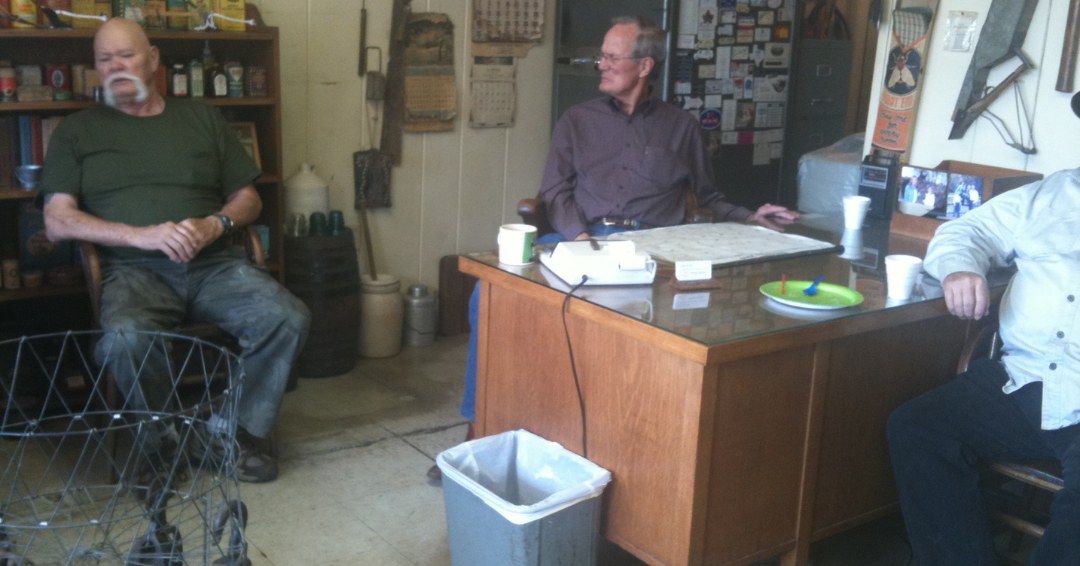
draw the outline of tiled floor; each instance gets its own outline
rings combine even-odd
[[[327,379],[302,379],[298,389],[286,396],[278,426],[281,443],[281,476],[276,482],[260,485],[243,484],[242,497],[252,513],[248,529],[249,555],[255,566],[446,566],[450,564],[442,489],[424,477],[436,454],[463,441],[466,425],[457,412],[461,394],[467,336],[439,340],[434,346],[404,349],[398,357],[381,360],[362,360],[350,374]],[[902,566],[910,564],[910,552],[898,517],[890,517],[812,545],[813,566]],[[643,564],[618,548],[605,542],[601,555],[602,566],[638,566]],[[779,564],[773,560],[761,566]]]

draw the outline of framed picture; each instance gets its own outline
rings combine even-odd
[[[254,122],[230,122],[230,126],[243,146],[254,160],[257,167],[262,168],[256,132],[256,126]]]
[[[950,219],[959,217],[982,204],[983,177],[953,173],[949,177],[949,190],[947,206],[944,217]]]

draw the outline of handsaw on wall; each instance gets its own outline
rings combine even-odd
[[[1035,67],[1021,52],[1038,0],[993,0],[987,11],[987,15],[956,105],[953,117],[954,124],[948,139],[960,139],[984,111],[1027,70]],[[1021,65],[1000,84],[986,93],[986,83],[991,70],[1015,56],[1020,59]]]

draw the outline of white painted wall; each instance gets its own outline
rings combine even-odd
[[[459,115],[453,131],[427,134],[404,133],[402,164],[392,170],[392,208],[369,211],[378,272],[399,276],[404,286],[418,281],[436,289],[438,282],[438,260],[444,255],[495,248],[498,225],[517,220],[517,201],[537,194],[550,138],[550,115],[553,65],[554,0],[549,0],[543,42],[519,60],[516,126],[512,128],[471,129],[467,121],[470,3],[466,0],[412,0],[412,10],[447,13],[455,27],[455,57]],[[359,219],[354,210],[352,153],[367,148],[368,137],[361,126],[365,82],[357,75],[361,0],[247,0],[259,6],[266,23],[280,28],[284,177],[289,178],[304,161],[315,166],[315,172],[330,183],[331,208],[345,211],[346,223],[359,235]],[[368,43],[388,51],[391,2],[387,0],[365,0],[368,13]]]
[[[909,162],[914,165],[933,167],[943,160],[950,159],[1037,172],[1045,174],[1080,165],[1077,154],[1080,147],[1080,120],[1070,110],[1071,95],[1054,91],[1058,71],[1069,2],[1065,0],[1039,0],[1023,49],[1037,67],[1020,78],[1020,89],[1034,123],[1034,137],[1038,150],[1036,155],[1026,156],[1004,144],[989,122],[984,119],[977,120],[961,140],[949,140],[948,135],[952,127],[951,117],[989,5],[989,0],[941,0],[931,39]],[[979,21],[971,52],[953,52],[944,50],[945,20],[950,10],[965,10],[979,12]],[[867,131],[873,130],[885,67],[884,55],[888,50],[889,27],[883,24],[878,43],[879,60],[875,66]],[[1016,99],[1011,89],[989,108],[1004,119],[1014,133],[1018,133],[1015,108]],[[996,68],[988,80],[988,86],[996,85],[1020,64],[1015,58]],[[868,135],[865,150],[869,152],[870,139]],[[885,4],[896,4],[895,0],[889,0]]]

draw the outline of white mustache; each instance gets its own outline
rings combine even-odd
[[[115,107],[118,101],[112,87],[115,82],[121,80],[130,80],[136,87],[136,93],[134,98],[134,102],[139,103],[145,102],[148,97],[148,90],[146,84],[140,77],[125,73],[118,73],[108,77],[104,83],[105,104]]]

